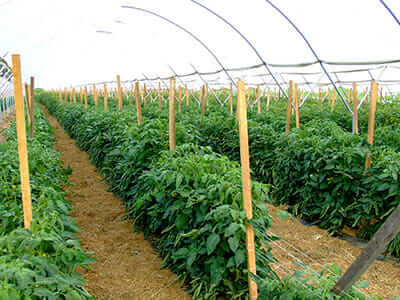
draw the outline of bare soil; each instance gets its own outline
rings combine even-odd
[[[320,271],[323,265],[338,264],[344,272],[350,266],[361,252],[362,244],[358,247],[347,241],[331,236],[327,231],[315,226],[304,226],[297,218],[291,218],[284,220],[277,215],[277,210],[285,210],[285,206],[280,208],[268,205],[269,212],[273,217],[273,224],[270,232],[281,238],[282,240],[271,244],[273,250],[273,254],[280,262],[275,264],[274,268],[281,277],[294,272],[300,266],[293,264],[294,257],[316,271]],[[400,266],[397,262],[387,258],[386,261],[375,261],[364,274],[361,279],[370,282],[370,286],[360,290],[367,294],[372,294],[376,293],[391,300],[391,296],[400,296]]]
[[[99,300],[127,300],[174,299],[184,300],[192,297],[176,284],[170,285],[176,277],[169,269],[161,269],[162,260],[142,234],[133,232],[131,222],[122,220],[125,213],[124,205],[111,193],[107,191],[108,187],[104,182],[104,178],[98,174],[95,167],[90,163],[88,154],[80,150],[73,141],[63,130],[57,121],[43,109],[50,123],[55,129],[56,142],[54,146],[55,150],[61,153],[61,159],[73,170],[68,180],[74,185],[65,187],[67,194],[66,199],[71,202],[73,207],[71,214],[83,231],[77,235],[84,250],[93,252],[92,257],[96,259],[96,263],[92,264],[89,271],[81,270],[87,283],[85,288]]]

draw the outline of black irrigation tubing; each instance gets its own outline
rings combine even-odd
[[[232,83],[236,88],[236,84],[232,78],[226,70],[223,64],[222,63],[214,53],[214,52],[210,50],[208,46],[195,35],[191,32],[185,28],[171,20],[152,11],[145,9],[133,6],[124,6],[126,5],[120,7],[124,8],[133,9],[150,14],[154,16],[158,17],[171,24],[182,30],[186,33],[188,34],[202,45],[213,57],[221,67],[224,71],[227,76],[232,82]]]
[[[208,11],[210,13],[217,17],[229,26],[237,33],[241,36],[244,41],[250,46],[260,60],[261,60],[262,64],[266,68],[267,72],[271,75],[273,79],[287,99],[289,99],[287,94],[285,90],[280,85],[277,79],[276,79],[268,65],[254,46],[236,27],[223,17],[212,10],[206,6],[194,0],[190,0],[192,2]]]
[[[353,113],[347,102],[342,95],[329,74],[319,57],[313,48],[310,43],[304,35],[288,16],[269,0],[264,0],[272,7],[287,20],[292,27],[298,32],[319,63],[322,69],[338,93],[343,103],[347,109],[352,115]]]

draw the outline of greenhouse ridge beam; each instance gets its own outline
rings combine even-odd
[[[192,2],[199,6],[203,8],[212,14],[217,17],[229,26],[237,33],[238,33],[243,40],[248,44],[255,53],[260,60],[261,60],[262,64],[266,68],[267,72],[271,75],[273,79],[278,86],[278,87],[288,100],[288,96],[285,90],[281,86],[278,81],[273,74],[268,65],[254,46],[235,26],[223,17],[212,10],[206,6],[194,0],[190,0]]]
[[[379,0],[381,3],[385,8],[391,15],[398,25],[400,26],[400,21],[397,17],[389,7],[383,0]]]
[[[292,27],[298,32],[307,45],[308,47],[319,63],[322,69],[332,84],[335,90],[336,90],[345,106],[349,112],[353,115],[353,113],[350,107],[347,102],[342,95],[334,82],[317,54],[305,36],[289,17],[281,10],[269,0],[264,0],[272,7],[287,20]]]
[[[227,76],[231,81],[234,85],[236,88],[236,84],[232,78],[226,70],[226,69],[222,63],[214,53],[215,52],[211,51],[209,47],[195,35],[191,32],[185,28],[171,20],[167,18],[149,10],[133,6],[122,6],[120,7],[125,8],[132,9],[147,13],[162,19],[167,22],[177,27],[182,30],[188,34],[197,41],[210,53],[220,66]]]

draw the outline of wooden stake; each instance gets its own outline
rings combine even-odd
[[[63,90],[59,89],[59,100],[62,101],[62,91]]]
[[[234,114],[233,113],[233,90],[232,83],[231,81],[230,86],[229,102],[230,106],[230,115]]]
[[[379,84],[374,81],[371,82],[370,104],[369,114],[368,121],[368,142],[371,146],[373,145],[374,137],[375,118],[376,110],[376,106],[378,95],[378,85]],[[365,167],[367,169],[371,167],[372,159],[370,155],[370,151],[368,149],[367,152]]]
[[[99,105],[98,104],[97,89],[95,84],[93,84],[93,88],[94,102],[95,106]]]
[[[205,91],[204,93],[205,89],[205,85],[203,85],[200,90],[200,94],[201,108],[201,115],[204,116],[205,114]]]
[[[334,109],[335,103],[336,90],[334,88],[332,91],[332,98],[331,107],[331,111],[335,110]]]
[[[143,104],[145,108],[146,107],[147,101],[147,92],[146,85],[144,82],[142,93],[143,91],[143,98],[142,96],[143,100]]]
[[[257,102],[257,106],[258,110],[257,111],[259,115],[261,112],[261,94],[260,87],[258,84],[257,88],[257,92],[256,90],[257,95],[256,96]]]
[[[142,124],[142,116],[141,107],[140,90],[139,84],[138,80],[135,84],[135,101],[137,113],[137,118],[139,126],[140,125]]]
[[[30,101],[30,88],[28,84],[26,83],[24,84],[25,92],[25,97],[27,108],[28,128],[29,127],[30,129],[31,125],[31,118]]]
[[[179,103],[178,112],[181,113],[181,109],[182,93],[182,88],[180,85],[178,88],[179,91],[178,95]]]
[[[363,249],[361,253],[336,284],[332,290],[334,292],[339,295],[344,295],[369,267],[396,236],[400,231],[400,204],[386,220],[373,237]]]
[[[299,96],[298,85],[297,83],[295,84],[294,95],[295,106],[296,124],[296,128],[300,128],[300,119],[299,102]]]
[[[88,93],[86,85],[84,89],[84,94],[85,108],[88,109]]]
[[[104,84],[104,110],[108,110],[108,93],[107,86],[108,85]]]
[[[322,103],[322,93],[321,88],[319,88],[318,101],[319,105],[323,104]]]
[[[66,87],[64,90],[64,102],[67,103],[67,100],[68,92]]]
[[[188,101],[190,101],[190,97],[189,88],[188,90],[187,85],[185,85],[185,97],[186,105],[188,106],[190,102]]]
[[[159,80],[158,85],[158,90],[159,106],[160,110],[162,110],[162,99],[161,88],[161,84]]]
[[[206,100],[206,105],[208,111],[209,102],[208,87],[208,83],[206,82],[204,86],[204,96]]]
[[[24,217],[24,227],[29,230],[31,225],[32,217],[32,212],[31,197],[29,173],[28,157],[26,136],[23,97],[21,76],[20,55],[12,55],[12,68],[14,87],[14,95],[16,110],[17,135],[18,143],[19,166],[20,170],[21,186]]]
[[[30,132],[29,134],[32,139],[34,135],[34,88],[34,77],[31,76],[30,79],[30,113],[31,119]]]
[[[171,78],[170,81],[169,103],[169,140],[170,150],[174,150],[176,147],[176,142],[175,121],[175,78]]]
[[[286,128],[286,133],[288,134],[290,131],[290,127],[291,111],[292,107],[293,93],[293,80],[290,80],[289,85],[289,94],[287,110]]]
[[[247,219],[251,220],[253,216],[252,207],[252,198],[251,189],[250,170],[248,136],[247,111],[247,106],[245,96],[245,86],[243,81],[239,80],[238,85],[238,91],[237,98],[239,105],[239,123],[240,145],[240,150],[242,177],[243,201]],[[248,264],[248,272],[256,275],[256,259],[255,254],[254,231],[253,227],[249,224],[246,224],[246,244]],[[250,300],[256,300],[258,296],[257,284],[250,278],[250,273],[248,277],[249,287],[249,292]]]
[[[83,104],[83,90],[81,86],[80,89],[80,104]]]
[[[118,96],[118,107],[121,112],[122,109],[122,92],[121,88],[120,75],[117,75],[117,80]]]
[[[267,110],[268,112],[270,108],[271,94],[270,88],[268,88],[267,97]]]
[[[353,125],[354,133],[357,134],[359,133],[358,126],[358,108],[357,110],[358,104],[358,99],[357,86],[356,82],[353,82]]]

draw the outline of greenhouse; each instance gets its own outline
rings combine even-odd
[[[251,2],[220,0],[56,1],[0,0],[0,136],[0,300],[27,299],[163,299],[223,300],[228,299],[299,299],[400,299],[400,3],[393,0],[316,1],[260,0]]]

